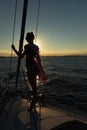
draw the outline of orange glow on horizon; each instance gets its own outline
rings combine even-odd
[[[61,51],[42,51],[40,54],[43,56],[65,56],[68,55],[66,56],[71,55],[87,55],[87,52],[82,51],[78,50],[65,50]]]
[[[60,50],[56,51],[49,51],[51,50],[47,51],[42,51],[44,50],[40,51],[40,55],[43,56],[64,56],[68,55],[66,56],[71,55],[87,55],[87,51],[75,50],[71,50],[65,49],[67,50],[58,51]],[[11,50],[1,50],[0,52],[0,56],[5,56],[6,57],[11,56]],[[18,56],[13,52],[12,52],[12,56]]]

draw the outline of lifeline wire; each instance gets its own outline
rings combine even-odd
[[[11,45],[12,44],[14,44],[15,29],[16,20],[17,8],[17,0],[15,2],[15,10],[14,17],[13,28],[12,41]],[[11,70],[12,60],[13,50],[11,48],[11,53],[10,64],[9,75]]]

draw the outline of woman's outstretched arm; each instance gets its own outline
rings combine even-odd
[[[19,55],[19,53],[16,49],[14,45],[12,43],[12,48],[17,55]]]
[[[12,48],[17,55],[20,56],[22,57],[20,58],[24,57],[25,53],[25,50],[22,54],[21,52],[21,56],[20,54],[16,49],[14,45],[12,43]]]

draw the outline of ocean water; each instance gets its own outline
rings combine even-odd
[[[45,98],[43,99],[46,99],[45,102],[54,107],[61,108],[65,110],[74,112],[78,114],[82,115],[86,117],[87,115],[87,56],[65,56],[63,57],[42,57],[42,64],[45,71],[49,80],[48,81],[44,86],[39,86],[40,91],[43,92]],[[0,58],[0,79],[7,73],[9,72],[10,62],[10,58]],[[13,67],[12,70],[14,69],[15,71],[17,64],[17,58],[13,58],[12,60],[12,64],[11,66]],[[24,63],[24,59],[22,62]]]

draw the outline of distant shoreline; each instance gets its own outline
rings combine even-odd
[[[87,55],[70,55],[58,56],[53,55],[53,56],[48,55],[46,56],[40,56],[43,57],[87,57]],[[11,56],[0,56],[0,58],[11,58]],[[17,58],[17,56],[13,56],[12,58]]]

